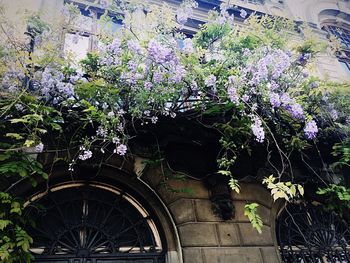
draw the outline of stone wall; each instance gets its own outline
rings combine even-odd
[[[232,193],[232,197],[235,208],[235,217],[231,220],[224,221],[218,217],[213,213],[212,206],[210,199],[210,192],[202,181],[188,179],[184,180],[180,180],[168,179],[165,185],[162,179],[162,173],[160,168],[154,168],[147,171],[142,177],[145,181],[153,187],[170,210],[178,230],[183,254],[184,263],[239,263],[243,262],[256,263],[270,263],[279,262],[279,256],[275,246],[274,227],[274,216],[272,210],[272,200],[270,194],[258,184],[241,184],[241,194]],[[263,230],[262,234],[257,233],[252,227],[248,219],[244,214],[244,206],[246,202],[256,202],[260,204],[258,211],[264,222]],[[194,193],[190,194],[180,191],[186,188],[190,188]]]

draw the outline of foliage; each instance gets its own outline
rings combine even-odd
[[[253,228],[255,228],[261,235],[262,231],[263,222],[261,218],[258,214],[257,211],[258,206],[259,208],[259,204],[255,203],[248,203],[250,204],[246,204],[244,208],[244,215],[247,216],[251,223]]]
[[[175,15],[169,5],[145,6],[133,1],[107,5],[95,40],[100,44],[80,62],[74,61],[74,54],[63,52],[61,36],[68,32],[74,34],[74,41],[79,41],[79,8],[70,3],[64,7],[61,20],[54,24],[44,23],[37,14],[27,19],[29,25],[26,39],[19,39],[10,32],[17,32],[5,19],[1,20],[3,32],[0,44],[0,79],[0,127],[3,131],[0,135],[0,179],[3,183],[0,190],[5,199],[1,207],[0,240],[2,262],[13,262],[23,259],[29,261],[28,247],[31,242],[24,229],[26,223],[22,217],[23,206],[13,195],[16,185],[26,180],[35,185],[38,178],[49,177],[36,157],[48,153],[55,153],[56,158],[67,162],[72,173],[76,165],[92,158],[106,159],[116,155],[122,158],[131,155],[130,139],[137,135],[141,126],[144,131],[164,119],[171,120],[182,116],[195,121],[204,121],[206,125],[222,135],[218,143],[221,147],[217,155],[217,173],[227,176],[230,187],[239,194],[240,189],[238,176],[232,172],[240,157],[264,149],[265,162],[271,176],[263,180],[275,200],[281,198],[287,201],[303,197],[304,191],[302,184],[293,174],[293,158],[299,158],[308,168],[312,167],[307,158],[310,150],[318,152],[318,145],[326,140],[332,142],[335,161],[333,167],[347,166],[349,162],[349,95],[345,92],[348,85],[324,81],[308,75],[308,69],[316,60],[316,55],[328,45],[324,42],[317,42],[310,31],[304,28],[302,37],[295,31],[293,22],[284,19],[265,16],[246,18],[243,28],[236,24],[227,4],[222,4],[220,12],[210,11],[210,20],[191,38],[185,36],[181,30],[198,5],[193,1],[189,0],[181,4]],[[254,227],[261,233],[262,221],[257,212],[258,203],[246,204],[245,212]],[[333,193],[344,195],[344,189],[321,180],[325,187],[322,191],[326,194]],[[113,33],[109,24],[122,18],[123,24],[119,31]],[[331,168],[320,155],[319,160],[325,168]],[[313,173],[320,179],[322,170],[312,169]],[[170,190],[189,192],[188,188]],[[172,177],[164,174],[164,183]],[[59,152],[65,152],[64,157],[57,157]],[[301,41],[290,41],[292,36]],[[178,179],[183,180],[182,174]]]
[[[346,187],[339,185],[334,184],[330,184],[328,187],[324,188],[319,188],[317,192],[317,194],[325,196],[327,200],[326,201],[326,207],[331,210],[335,211],[339,214],[342,215],[345,211],[349,211],[350,207],[350,189]]]
[[[303,196],[304,194],[304,188],[299,184],[293,184],[290,182],[279,182],[275,183],[275,182],[277,178],[276,178],[271,175],[263,180],[263,184],[266,184],[268,189],[271,191],[272,196],[275,201],[280,198],[284,199],[288,201],[294,198],[298,195]]]
[[[23,206],[20,201],[13,198],[10,194],[1,191],[0,196],[0,256],[1,262],[29,262],[32,257],[29,251],[30,245],[33,241],[23,228],[25,224],[26,219],[22,217],[23,210]]]

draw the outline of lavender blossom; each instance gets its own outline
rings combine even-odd
[[[107,137],[108,133],[108,130],[103,127],[104,126],[99,126],[96,132],[96,135],[104,138]]]
[[[142,54],[141,53],[142,50],[140,45],[138,41],[136,40],[131,40],[127,41],[127,43],[128,49],[134,53],[138,54]]]
[[[286,109],[294,118],[299,119],[303,119],[304,117],[304,113],[303,109],[300,104],[299,104],[295,102],[291,104],[290,104],[286,107],[285,107]]]
[[[23,112],[24,110],[24,108],[22,104],[17,103],[16,105],[15,103],[15,107],[17,111]]]
[[[176,59],[175,55],[171,49],[164,46],[157,41],[155,40],[151,40],[148,45],[148,54],[151,59],[152,60],[157,63],[161,63],[160,64],[172,61],[172,60],[176,61]]]
[[[121,144],[115,149],[116,151],[116,153],[122,156],[124,156],[126,154],[127,150],[127,146],[123,144]]]
[[[85,160],[90,159],[92,156],[92,152],[89,150],[84,149],[86,148],[81,148],[82,152],[83,151],[78,157],[79,159],[84,161]]]
[[[272,106],[277,108],[281,106],[281,102],[279,94],[273,92],[272,91],[269,95],[270,102]]]
[[[43,151],[44,147],[43,143],[40,142],[39,144],[35,146],[35,152],[38,153],[44,152]]]
[[[216,76],[215,76],[211,74],[212,75],[210,75],[206,78],[204,82],[207,87],[214,87],[216,84]]]
[[[144,88],[147,90],[152,90],[150,89],[154,86],[153,85],[151,82],[147,81],[144,83]]]
[[[312,121],[307,122],[304,128],[304,132],[306,137],[311,140],[316,138],[316,136],[318,132],[318,128],[316,122],[314,120],[310,120]]]
[[[192,0],[186,0],[188,1],[184,1],[177,10],[176,13],[176,18],[178,23],[182,26],[186,23],[191,16],[193,16],[193,8],[197,8],[198,6],[197,2],[196,2]]]
[[[236,105],[240,104],[239,103],[239,99],[238,94],[236,89],[233,85],[229,85],[227,90],[228,96],[231,102],[232,102]]]
[[[255,139],[256,141],[261,143],[263,142],[265,138],[265,134],[264,130],[262,126],[262,122],[260,118],[255,116],[253,119],[253,123],[254,122],[251,126],[252,131],[255,137]]]
[[[156,124],[158,120],[158,117],[154,116],[151,118],[151,122],[154,124]]]
[[[162,73],[158,71],[159,72],[154,72],[153,77],[153,81],[154,83],[158,83],[162,82],[164,75],[163,77],[163,73]]]

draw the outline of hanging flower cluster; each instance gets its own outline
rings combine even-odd
[[[65,105],[71,111],[87,108],[84,112],[86,121],[97,126],[95,134],[89,138],[84,138],[78,156],[79,160],[86,160],[92,157],[93,153],[89,148],[98,142],[102,143],[101,150],[104,154],[108,142],[114,145],[114,153],[124,156],[127,152],[127,134],[128,118],[139,118],[143,124],[156,124],[161,116],[175,117],[178,113],[179,105],[187,105],[189,110],[199,106],[202,110],[206,108],[205,104],[215,102],[221,104],[232,103],[232,107],[237,109],[235,114],[250,121],[251,139],[262,144],[270,136],[266,130],[267,125],[274,122],[277,115],[303,127],[300,137],[310,140],[316,139],[319,132],[317,112],[310,112],[307,104],[299,87],[306,86],[310,89],[317,89],[318,85],[316,81],[309,83],[308,77],[304,70],[306,63],[312,59],[312,52],[297,52],[284,48],[283,45],[265,42],[254,38],[254,32],[238,29],[230,12],[231,5],[221,4],[219,13],[214,14],[215,19],[202,28],[191,40],[180,33],[172,33],[180,28],[193,16],[197,3],[192,1],[185,1],[178,9],[171,25],[163,28],[154,28],[154,34],[136,35],[133,30],[135,21],[126,21],[118,35],[102,39],[98,49],[82,61],[81,68],[71,68],[55,62],[39,66],[27,76],[24,69],[9,68],[2,76],[2,91],[19,94],[23,89],[23,83],[29,83],[27,92],[36,95],[38,99],[55,108]],[[339,119],[338,113],[333,105],[328,103],[327,108],[333,121]],[[16,111],[26,113],[25,107],[20,103],[15,103]],[[268,18],[259,23],[251,17],[251,22],[263,28],[263,23],[268,23]],[[243,19],[248,15],[242,8],[240,15]],[[32,141],[41,143],[39,136]],[[130,15],[138,11],[132,8]],[[249,39],[256,41],[249,44]],[[187,110],[181,109],[182,114]],[[191,99],[191,103],[185,101]]]

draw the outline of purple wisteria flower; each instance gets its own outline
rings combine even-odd
[[[154,125],[155,124],[158,122],[158,117],[157,116],[153,116],[151,119],[151,121]]]
[[[211,74],[212,75],[210,75],[205,79],[204,84],[208,87],[214,87],[216,84],[216,76]]]
[[[120,39],[116,38],[112,41],[112,43],[108,45],[107,44],[106,50],[110,52],[111,54],[118,55],[120,53],[121,49],[120,50],[121,43]]]
[[[85,160],[90,159],[92,156],[92,152],[89,150],[85,149],[85,147],[80,147],[80,149],[82,152],[78,157],[79,159],[84,161]]]
[[[23,112],[24,110],[24,106],[21,104],[17,103],[16,105],[15,103],[15,107],[17,111]]]
[[[101,55],[101,59],[100,61],[102,65],[110,66],[114,64],[115,65],[119,65],[121,62],[120,57],[121,51],[122,53],[121,44],[121,40],[117,38],[115,38],[111,43],[104,47],[105,46],[101,46],[100,49]]]
[[[121,145],[117,146],[116,151],[116,153],[122,156],[124,156],[126,154],[127,150],[127,146],[123,144],[119,144]]]
[[[272,78],[276,79],[280,77],[284,71],[288,69],[291,65],[292,63],[291,59],[290,54],[289,54],[279,49],[274,51],[273,58],[272,57],[273,63]]]
[[[254,118],[252,120],[253,122],[251,126],[252,131],[256,141],[261,143],[263,142],[265,138],[265,134],[264,130],[262,126],[262,122],[260,118],[256,116],[254,116]]]
[[[147,90],[151,90],[151,89],[153,86],[152,82],[146,81],[144,84],[144,88]]]
[[[171,49],[167,47],[166,47],[154,39],[150,41],[148,45],[148,54],[149,56],[154,62],[162,64],[163,63],[169,62],[175,59],[175,55]]]
[[[130,60],[127,64],[128,65],[128,69],[133,72],[135,72],[138,66],[138,65],[134,60]]]
[[[250,96],[246,94],[245,93],[242,97],[242,101],[244,102],[248,102],[250,98]]]
[[[186,23],[191,16],[193,16],[193,8],[197,8],[198,6],[197,2],[189,0],[190,1],[187,1],[183,2],[177,10],[176,13],[176,18],[178,23],[182,26]]]
[[[164,74],[162,72],[156,71],[158,72],[154,72],[153,77],[153,82],[155,83],[159,83],[163,81]]]
[[[310,85],[310,88],[313,89],[319,87],[319,83],[317,81],[313,81]]]
[[[108,130],[103,127],[104,126],[99,126],[97,130],[96,131],[96,135],[102,137],[107,137],[108,133]]]
[[[281,106],[281,102],[279,94],[272,92],[269,95],[269,99],[272,106],[276,108],[280,107]]]
[[[263,82],[268,80],[270,76],[270,78],[274,79],[278,79],[282,74],[284,72],[290,67],[292,63],[291,59],[290,54],[279,49],[271,50],[266,50],[262,49],[263,57],[254,63],[248,64],[247,68],[243,71],[246,73],[251,73],[252,77],[250,83],[252,85],[258,85]]]
[[[345,123],[348,125],[350,125],[350,116],[347,116],[345,120]]]
[[[231,102],[232,102],[236,105],[240,104],[239,103],[239,97],[236,89],[233,85],[229,85],[227,90],[228,96]]]
[[[53,102],[59,103],[58,102],[63,99],[72,98],[75,94],[74,90],[74,86],[70,83],[68,82],[64,82],[64,77],[63,73],[58,70],[50,68],[51,67],[46,67],[42,73],[41,75],[41,79],[39,83],[40,87],[41,87],[40,91],[42,95],[46,100],[53,99]]]
[[[318,128],[316,122],[314,120],[310,120],[312,121],[307,122],[304,128],[304,132],[306,137],[311,140],[316,138],[316,136],[318,132]]]
[[[63,96],[69,98],[73,96],[74,96],[75,92],[74,94],[74,87],[71,83],[67,83],[61,82],[57,84],[57,88],[58,92],[62,95],[65,95]]]
[[[138,41],[136,40],[129,40],[128,39],[127,44],[128,49],[134,53],[139,54],[141,54],[142,50],[142,49]]]
[[[172,72],[172,76],[169,78],[169,82],[172,83],[180,83],[181,81],[184,77],[186,73],[186,72],[185,68],[181,65],[178,65],[170,69],[174,72]]]
[[[301,105],[295,102],[291,103],[293,104],[288,104],[285,108],[294,118],[299,119],[304,119],[304,111]]]
[[[25,74],[21,71],[17,69],[9,69],[4,75],[2,81],[2,88],[7,89],[11,92],[17,92],[22,83],[25,77]]]
[[[39,144],[35,146],[35,152],[38,153],[44,152],[43,151],[44,147],[43,143],[40,142]]]

